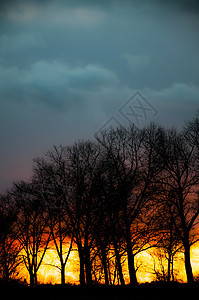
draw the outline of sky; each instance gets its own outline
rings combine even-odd
[[[152,121],[167,126],[183,127],[185,121],[191,120],[199,108],[199,2],[192,0],[117,0],[85,1],[81,0],[31,1],[8,0],[0,3],[0,181],[0,192],[4,192],[15,181],[29,179],[32,173],[32,159],[41,156],[55,145],[69,145],[79,139],[94,139],[95,133],[104,128],[121,125],[127,126],[133,122],[138,126],[143,126]]]

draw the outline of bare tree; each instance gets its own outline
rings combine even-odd
[[[88,141],[86,142],[80,142],[76,143],[71,147],[67,147],[67,165],[69,177],[68,181],[71,188],[70,193],[70,209],[71,223],[73,226],[74,234],[74,238],[77,245],[80,261],[80,283],[84,285],[85,281],[88,284],[92,284],[92,264],[90,255],[94,239],[95,217],[96,207],[98,204],[98,185],[100,158],[100,153],[96,144]]]
[[[51,234],[57,253],[60,262],[59,266],[52,265],[60,270],[61,276],[61,283],[65,285],[65,270],[68,259],[72,249],[73,239],[71,233],[71,229],[70,222],[65,205],[68,191],[66,189],[67,182],[65,176],[65,162],[63,158],[63,154],[64,148],[62,147],[58,148],[54,146],[54,149],[46,153],[45,158],[38,158],[34,160],[35,164],[34,169],[34,180],[37,180],[41,196],[45,204],[47,215],[48,213],[47,224],[50,230]]]
[[[159,167],[155,158],[156,153],[153,150],[153,146],[150,139],[155,139],[155,129],[141,130],[137,128],[134,125],[127,129],[121,127],[115,130],[105,131],[98,135],[97,139],[104,152],[106,159],[109,172],[108,180],[113,182],[109,184],[115,192],[116,196],[113,200],[119,208],[119,217],[115,219],[121,220],[121,224],[123,224],[123,237],[125,240],[126,249],[128,260],[129,275],[131,284],[136,286],[137,282],[134,256],[139,252],[137,247],[140,242],[137,231],[133,230],[142,214],[146,205],[149,201],[153,191],[151,184],[153,178],[159,170]],[[139,250],[144,249],[141,246]]]
[[[0,195],[0,273],[3,280],[6,285],[9,281],[9,280],[17,276],[17,267],[22,263],[22,258],[20,254],[21,250],[21,246],[18,242],[18,233],[16,229],[16,224],[17,212],[16,208],[13,204],[8,194]]]
[[[199,207],[198,187],[199,183],[199,116],[189,122],[181,133],[173,129],[165,129],[152,123],[146,128],[140,129],[133,125],[128,128],[123,127],[100,132],[96,138],[96,142],[86,141],[79,141],[68,147],[55,147],[43,157],[35,160],[34,173],[29,183],[23,182],[14,185],[8,196],[1,197],[0,218],[0,245],[1,249],[0,260],[0,268],[3,277],[8,278],[14,273],[22,255],[23,261],[29,273],[31,286],[37,284],[37,274],[49,245],[50,241],[54,243],[60,262],[58,266],[61,274],[61,283],[65,284],[65,268],[74,243],[77,245],[80,264],[80,284],[92,284],[94,280],[108,284],[113,284],[117,282],[124,286],[125,282],[123,267],[125,259],[127,260],[130,284],[137,285],[136,267],[135,258],[137,254],[151,247],[155,247],[160,250],[159,260],[164,277],[169,281],[174,278],[174,260],[177,253],[183,249],[188,283],[193,283],[193,275],[190,257],[190,247],[199,240],[195,228],[198,223]],[[167,270],[163,262],[164,258],[167,262]]]
[[[95,239],[96,255],[96,259],[99,263],[100,260],[100,266],[101,264],[102,268],[100,268],[100,272],[104,274],[100,276],[103,278],[104,276],[105,285],[109,285],[111,281],[109,269],[109,259],[108,257],[109,251],[111,247],[111,233],[109,221],[103,204],[103,198],[99,199],[99,208],[96,213],[95,234]]]
[[[183,245],[181,240],[176,230],[175,225],[175,207],[173,203],[173,198],[172,191],[170,191],[169,187],[163,189],[163,186],[161,186],[159,191],[159,195],[154,203],[155,205],[153,213],[154,216],[153,221],[154,229],[157,233],[156,240],[154,245],[157,250],[157,255],[159,262],[162,267],[162,278],[168,282],[174,281],[174,262],[177,255],[183,251]],[[163,260],[167,261],[167,272],[164,265],[162,262]]]
[[[170,190],[170,201],[172,204],[172,221],[176,231],[183,244],[184,250],[185,266],[188,283],[193,283],[193,275],[190,258],[190,246],[197,240],[194,234],[194,229],[196,225],[199,212],[198,185],[199,181],[197,165],[197,161],[198,157],[195,145],[190,143],[184,132],[178,133],[175,129],[164,131],[161,145],[156,149],[160,156],[160,162],[163,163],[164,167],[160,181],[165,190]]]
[[[18,209],[18,217],[16,221],[16,226],[18,233],[18,240],[23,250],[23,261],[29,273],[30,279],[30,285],[35,286],[37,283],[37,273],[40,267],[47,249],[50,238],[51,233],[47,232],[46,229],[47,222],[46,221],[46,216],[42,200],[38,194],[37,187],[32,183],[20,182],[12,189],[11,194],[16,205]]]
[[[92,284],[92,270],[91,251],[93,246],[94,236],[95,215],[98,196],[98,181],[99,151],[95,143],[88,142],[79,142],[70,147],[54,147],[53,151],[49,151],[46,155],[45,159],[36,160],[37,166],[35,171],[40,173],[40,177],[43,182],[44,197],[48,203],[47,206],[51,205],[52,209],[48,210],[51,215],[50,220],[53,221],[50,225],[56,248],[61,261],[62,269],[64,268],[63,255],[62,251],[63,247],[62,243],[64,236],[70,235],[71,239],[73,239],[77,246],[80,260],[80,284]]]

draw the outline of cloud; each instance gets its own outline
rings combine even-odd
[[[150,56],[148,55],[133,55],[128,53],[124,53],[120,56],[125,60],[129,67],[136,71],[137,70],[140,68],[146,67],[146,66],[150,65],[151,61],[150,60]]]
[[[67,7],[60,9],[56,15],[54,15],[53,7],[50,9],[52,9],[49,13],[52,17],[52,23],[54,23],[57,25],[62,25],[69,26],[75,28],[81,27],[86,28],[91,28],[101,24],[104,20],[106,15],[102,10],[85,7],[79,7],[75,8]]]
[[[56,61],[49,62],[45,61],[35,62],[28,70],[19,70],[17,67],[7,68],[0,67],[0,95],[1,99],[15,101],[22,101],[27,102],[29,101],[39,103],[44,103],[45,105],[59,108],[63,108],[69,104],[73,100],[82,98],[82,102],[86,99],[86,95],[90,93],[96,93],[105,88],[114,88],[118,83],[118,79],[116,75],[108,69],[95,65],[86,65],[82,67],[72,67],[66,64]]]
[[[6,54],[7,51],[11,51],[14,52],[23,50],[23,51],[27,49],[27,47],[33,47],[36,45],[38,45],[38,42],[35,37],[29,34],[25,33],[22,33],[13,37],[6,35],[4,35],[0,36],[0,44],[2,45],[0,50],[2,54]],[[13,50],[13,46],[14,44],[14,48]]]
[[[197,111],[199,107],[199,85],[195,85],[186,83],[175,82],[169,87],[157,90],[153,90],[149,88],[143,89],[142,92],[146,97],[158,111],[158,115],[156,121],[166,126],[170,125],[171,126],[176,126],[180,128],[184,126],[184,122],[189,120],[193,118]]]
[[[154,3],[160,2],[159,3],[164,5],[171,9],[173,7],[175,9],[187,12],[192,12],[190,13],[198,14],[199,12],[199,4],[198,0],[164,0],[158,1],[160,0],[154,0]]]
[[[0,14],[1,18],[6,19],[12,21],[27,21],[32,19],[35,17],[36,11],[35,6],[33,1],[22,1],[24,0],[18,1],[19,0],[9,1],[10,0],[2,2],[1,5],[1,10]]]
[[[2,5],[0,15],[3,19],[18,23],[24,23],[28,24],[37,20],[42,20],[43,25],[48,24],[55,25],[68,26],[76,28],[80,26],[84,28],[87,28],[101,24],[106,16],[106,12],[99,7],[94,6],[89,3],[87,5],[80,3],[75,5],[69,2],[57,1],[56,2],[52,1],[15,1],[15,3],[11,5],[10,1],[6,1],[9,3]]]
[[[39,51],[41,54],[42,48],[46,48],[46,45],[43,38],[31,33],[24,32],[14,35],[7,35],[9,34],[0,35],[0,63],[9,66],[17,66],[21,68],[26,67],[27,67],[27,65]]]
[[[182,108],[188,107],[192,110],[193,106],[198,105],[199,93],[199,86],[193,85],[194,84],[183,83],[175,82],[177,83],[173,83],[170,87],[158,90],[152,92],[153,96],[156,100],[159,99],[160,103],[164,106],[169,105],[167,104],[173,102],[173,107],[168,106],[172,109],[173,108],[179,107],[178,106]],[[149,89],[145,89],[149,92],[151,90]]]
[[[84,0],[42,0],[9,0],[0,2],[0,84],[1,156],[5,163],[0,175],[2,179],[9,169],[3,186],[9,178],[15,179],[22,168],[22,162],[25,161],[23,168],[31,167],[31,158],[47,150],[54,144],[67,144],[79,138],[92,138],[94,132],[113,116],[122,124],[128,125],[118,110],[138,89],[158,112],[154,119],[145,121],[157,121],[165,125],[169,124],[183,126],[184,119],[190,118],[198,108],[199,94],[198,90],[199,66],[198,54],[199,50],[198,36],[199,20],[198,15],[198,1],[188,0],[150,0],[104,0],[98,1]],[[16,170],[12,176],[12,167]]]

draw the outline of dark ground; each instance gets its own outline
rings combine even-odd
[[[178,283],[171,285],[160,284],[156,283],[157,284],[143,284],[136,288],[128,286],[124,287],[117,286],[111,287],[100,286],[86,287],[75,286],[47,285],[40,285],[36,287],[20,286],[15,286],[1,287],[1,291],[4,299],[33,299],[38,300],[42,299],[65,300],[107,300],[105,299],[114,300],[126,300],[145,300],[143,299],[152,300],[160,300],[165,299],[170,300],[175,299],[177,300],[182,299],[186,299],[190,300],[195,298],[197,300],[199,296],[199,286],[198,284],[192,287],[185,284],[178,284]]]

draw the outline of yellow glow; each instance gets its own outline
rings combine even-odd
[[[196,244],[192,246],[191,251],[191,261],[194,275],[199,275],[199,242],[196,243]]]
[[[44,283],[61,283],[60,276],[61,276],[60,271],[56,266],[60,266],[59,258],[57,256],[56,250],[54,249],[49,249],[47,251],[42,264],[38,272],[38,278],[39,282]],[[77,269],[79,261],[78,262],[78,257],[77,253],[73,252],[71,252],[70,257],[66,265],[65,278],[66,276],[66,282],[75,283],[79,283],[79,270]]]
[[[43,283],[50,283],[54,284],[57,283],[61,283],[60,277],[61,279],[60,271],[56,266],[60,266],[59,259],[56,252],[55,248],[48,249],[38,272],[38,282]],[[154,257],[153,249],[140,253],[136,257],[135,265],[139,266],[137,273],[137,278],[139,282],[149,282],[155,279],[153,272],[154,261],[153,257]],[[79,259],[77,249],[73,249],[70,254],[65,270],[65,277],[67,282],[74,284],[79,284]],[[174,264],[174,268],[177,273],[177,279],[181,281],[186,282],[186,275],[185,271],[183,258],[183,254],[179,254],[177,259]],[[191,261],[194,275],[199,275],[199,241],[191,249]],[[28,272],[25,267],[25,265],[21,265],[19,269],[20,276],[28,282],[29,280]],[[123,271],[124,277],[126,284],[129,283],[127,260],[126,259],[123,266]],[[158,261],[156,257],[155,259],[158,268]],[[68,247],[66,246],[65,250],[67,251]]]

